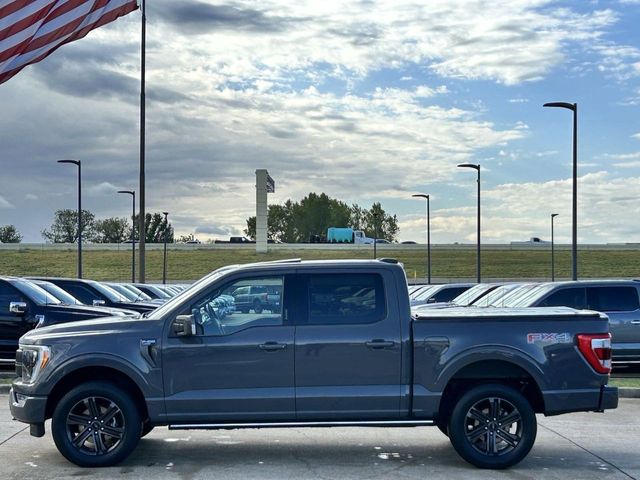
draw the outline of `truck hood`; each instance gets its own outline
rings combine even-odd
[[[104,317],[121,316],[126,315],[131,316],[138,315],[138,313],[133,311],[101,306],[77,305],[58,304],[60,305],[47,305],[47,310],[51,311],[55,311],[60,313],[71,312],[96,316],[97,317]]]
[[[156,332],[156,325],[160,325],[159,320],[152,320],[140,317],[131,317],[119,316],[117,317],[105,317],[51,325],[31,330],[21,337],[20,344],[47,344],[53,341],[60,340],[70,341],[75,337],[80,337],[108,335],[129,334],[139,331],[144,335],[149,335],[150,331]]]

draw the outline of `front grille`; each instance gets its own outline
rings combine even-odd
[[[15,369],[16,377],[20,378],[22,375],[22,350],[18,349],[16,352]]]

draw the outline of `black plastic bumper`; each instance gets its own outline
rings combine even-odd
[[[17,392],[12,388],[9,393],[9,403],[11,414],[16,420],[33,425],[38,425],[35,432],[44,434],[44,428],[40,429],[39,426],[44,424],[46,417],[46,409],[47,397],[31,396],[25,395]],[[34,431],[32,428],[32,434]]]
[[[598,411],[602,411],[610,409],[614,409],[618,407],[618,388],[616,387],[603,386],[601,389],[600,402]]]

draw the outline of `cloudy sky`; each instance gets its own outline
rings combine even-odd
[[[482,164],[483,241],[498,243],[538,236],[549,239],[549,214],[555,212],[557,240],[570,242],[571,192],[571,111],[541,107],[550,100],[579,103],[579,240],[584,243],[640,242],[640,0],[584,1],[511,0],[333,1],[241,1],[147,0],[147,211],[167,210],[178,234],[193,233],[202,240],[241,234],[246,218],[255,212],[254,169],[267,168],[277,184],[269,203],[298,200],[313,190],[369,208],[376,200],[400,219],[400,241],[424,239],[424,203],[409,197],[421,191],[432,195],[432,240],[436,243],[475,241],[475,172],[455,167],[462,161]],[[83,205],[100,217],[129,215],[130,200],[115,190],[137,188],[138,162],[139,41],[140,11],[91,33],[0,85],[0,224],[15,224],[28,242],[42,242],[40,231],[50,224],[55,209],[75,208],[75,172],[70,165],[57,165],[55,159],[76,158],[83,161],[84,187]]]

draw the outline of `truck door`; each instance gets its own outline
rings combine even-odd
[[[0,365],[12,365],[15,360],[15,351],[17,350],[19,338],[33,327],[33,323],[29,322],[27,318],[27,314],[18,314],[10,312],[10,302],[19,302],[30,303],[27,298],[11,285],[4,281],[0,281]]]
[[[233,292],[244,292],[244,287],[270,287],[283,289],[286,276],[249,276],[245,275],[211,286],[210,290],[187,303],[184,310],[176,314],[191,314],[195,320],[197,335],[189,337],[177,337],[169,331],[164,341],[162,362],[167,416],[169,422],[211,423],[221,421],[263,421],[290,420],[295,418],[294,377],[294,327],[290,325],[286,308],[287,294],[284,288],[284,306],[258,312],[236,307]]]
[[[352,270],[329,273],[304,273],[296,284],[301,290],[301,314],[296,315],[295,352],[296,411],[298,420],[343,419],[368,419],[397,418],[400,413],[401,379],[401,346],[400,318],[396,302],[390,302],[396,292],[385,291],[385,285],[395,289],[394,278],[388,272],[362,270],[360,274]]]

